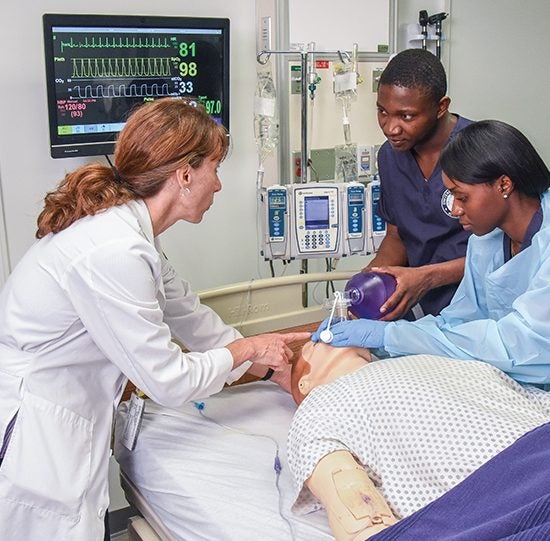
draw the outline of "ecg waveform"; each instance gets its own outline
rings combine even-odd
[[[155,58],[80,58],[72,60],[72,77],[76,79],[83,78],[146,77],[169,77],[171,73],[170,58],[166,57],[157,57]]]
[[[79,85],[72,86],[72,92],[70,99],[126,97],[160,97],[173,95],[169,90],[169,85],[165,83],[161,85],[154,83],[149,85],[144,83],[139,85],[134,83],[129,85],[122,84],[100,85],[93,87],[93,85],[86,85],[82,87]]]
[[[86,36],[84,40],[76,41],[71,37],[69,41],[65,41],[61,40],[60,45],[62,53],[67,48],[153,48],[170,48],[174,46],[167,37],[159,37],[157,38],[148,36],[144,38],[140,37],[125,37],[113,38],[98,36],[97,42],[94,35],[90,40]]]

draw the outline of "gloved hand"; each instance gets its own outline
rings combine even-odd
[[[320,340],[320,335],[322,331],[326,329],[327,326],[330,319],[330,317],[326,317],[321,323],[318,328],[311,336],[311,341],[315,342],[319,342]]]
[[[344,321],[330,327],[333,337],[330,344],[337,347],[354,346],[368,348],[378,348],[384,346],[384,337],[385,327],[391,323],[382,321],[365,319],[356,319],[349,321]],[[314,341],[319,341],[319,334],[326,328],[328,321],[328,317],[321,324],[318,330],[310,337]]]

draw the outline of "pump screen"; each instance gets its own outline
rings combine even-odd
[[[271,208],[276,208],[280,209],[286,207],[286,197],[283,195],[270,195],[269,200],[269,204]]]
[[[329,196],[312,196],[310,197],[305,197],[305,224],[306,230],[319,229],[329,229]]]

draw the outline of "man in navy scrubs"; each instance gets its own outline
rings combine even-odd
[[[381,182],[381,196],[377,212],[387,223],[387,233],[375,257],[366,270],[375,270],[390,273],[398,279],[396,291],[381,308],[385,313],[384,320],[392,320],[400,318],[415,319],[427,314],[437,315],[450,301],[463,275],[468,232],[464,231],[457,219],[451,216],[452,196],[443,185],[439,156],[447,141],[471,121],[449,112],[450,99],[447,95],[446,75],[441,62],[429,51],[421,49],[408,49],[398,54],[389,62],[380,79],[377,100],[378,122],[387,139],[378,153],[378,165]]]

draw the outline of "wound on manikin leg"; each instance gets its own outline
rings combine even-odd
[[[327,455],[320,460],[311,476],[305,483],[312,493],[319,499],[326,509],[331,527],[337,541],[362,541],[384,529],[397,521],[383,498],[364,469],[357,463],[352,454],[346,451],[337,451]]]

